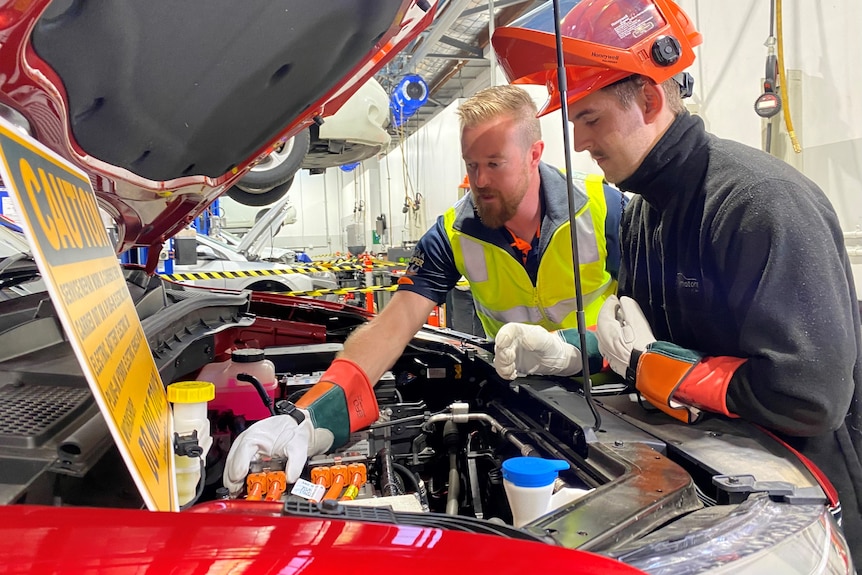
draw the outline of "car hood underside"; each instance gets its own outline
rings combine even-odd
[[[300,0],[192,3],[119,1],[52,3],[37,23],[32,42],[37,53],[60,75],[68,95],[71,127],[78,143],[91,155],[151,180],[169,180],[191,174],[218,177],[230,171],[238,161],[248,157],[322,96],[357,65],[392,24],[402,0],[382,0],[366,4],[358,11],[353,3],[336,2],[310,3]]]

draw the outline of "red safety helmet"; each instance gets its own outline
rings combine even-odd
[[[636,74],[647,76],[658,84],[677,75],[692,64],[695,58],[693,48],[702,43],[702,38],[687,15],[672,0],[580,0],[563,18],[560,25],[569,104],[613,83]],[[492,42],[498,61],[511,84],[546,84],[550,97],[539,112],[540,116],[559,109],[561,104],[557,78],[557,54],[552,3],[548,2],[508,26],[495,29]]]

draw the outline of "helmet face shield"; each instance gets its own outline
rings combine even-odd
[[[694,62],[693,47],[702,43],[702,38],[687,15],[670,0],[570,0],[562,3],[561,10],[568,9],[560,24],[568,93],[566,100],[571,103],[622,79],[635,74],[644,75],[659,84],[681,72]],[[548,2],[508,26],[496,29],[492,41],[500,66],[511,83],[545,84],[548,88],[550,97],[539,115],[559,109],[563,101],[558,90],[556,44],[552,3]]]

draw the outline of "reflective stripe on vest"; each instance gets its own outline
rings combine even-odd
[[[451,208],[444,215],[444,222],[458,270],[470,283],[477,313],[489,337],[494,337],[501,326],[510,322],[537,324],[552,330],[577,327],[577,301],[575,294],[570,225],[568,221],[553,231],[549,244],[541,255],[535,288],[524,267],[505,248],[480,240],[453,228],[457,210]],[[604,226],[607,210],[601,176],[587,176],[584,182],[589,201],[576,215],[579,259],[586,325],[595,325],[599,308],[606,298],[616,290],[616,284],[605,267],[607,252]]]

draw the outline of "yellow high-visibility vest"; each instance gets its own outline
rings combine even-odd
[[[569,220],[560,218],[561,202],[568,203],[565,178],[559,171],[542,164],[540,168],[545,199],[546,212],[553,207],[558,215],[546,246],[540,255],[536,286],[534,286],[526,270],[507,249],[466,233],[462,225],[467,218],[479,218],[473,213],[471,197],[466,196],[444,214],[444,223],[458,270],[469,282],[478,315],[488,336],[493,338],[504,323],[515,322],[541,325],[549,330],[577,327],[577,311]],[[605,299],[616,291],[617,283],[606,269],[607,251],[605,229],[607,209],[601,175],[574,176],[577,238],[586,325],[595,325],[600,307]],[[542,235],[547,234],[543,218]]]

